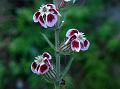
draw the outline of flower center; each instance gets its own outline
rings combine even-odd
[[[44,12],[47,12],[47,8],[45,7],[44,6],[42,11]]]
[[[43,59],[43,57],[41,55],[36,58],[38,63],[41,63]]]
[[[80,34],[78,37],[79,40],[83,40],[83,38]]]

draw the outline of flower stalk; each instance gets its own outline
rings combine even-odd
[[[59,48],[59,29],[56,29],[55,32],[55,47],[56,51],[55,49],[56,62],[56,78],[57,80],[55,84],[55,89],[60,89],[60,54],[58,50]]]

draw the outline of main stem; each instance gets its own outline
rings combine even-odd
[[[59,29],[55,29],[55,45],[56,49],[55,47],[56,51],[55,49],[56,62],[56,76],[57,78],[56,77],[57,80],[55,84],[55,89],[60,89],[60,54],[58,50],[59,48]]]

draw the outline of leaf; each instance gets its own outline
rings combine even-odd
[[[44,33],[41,33],[44,38],[49,45],[54,51],[55,49],[55,47],[48,38]]]
[[[61,78],[59,79],[63,79],[65,75],[66,75],[69,70],[74,59],[73,57],[72,57],[66,67],[62,74]]]

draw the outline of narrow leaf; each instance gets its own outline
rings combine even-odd
[[[44,33],[41,33],[44,38],[49,45],[54,51],[55,49],[55,47],[48,38]]]
[[[65,69],[62,74],[61,79],[63,79],[65,75],[66,75],[69,70],[74,59],[73,56],[68,63]]]

